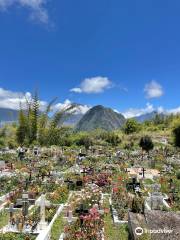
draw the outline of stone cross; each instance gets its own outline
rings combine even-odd
[[[29,199],[28,194],[27,192],[23,192],[22,195],[22,212],[24,219],[25,222],[25,219],[28,214],[29,202],[35,199]]]
[[[48,206],[50,206],[50,201],[47,201],[45,195],[46,194],[42,194],[40,198],[38,198],[40,199],[36,201],[35,205],[40,207],[40,215],[41,219],[39,224],[40,230],[42,230],[47,227],[47,224],[45,220],[45,208]]]
[[[142,169],[143,179],[145,176],[145,171],[146,171],[144,167]]]
[[[10,208],[4,208],[8,210],[9,214],[9,221],[11,224],[11,221],[13,217],[13,215],[15,211],[14,205],[12,202],[9,207]]]

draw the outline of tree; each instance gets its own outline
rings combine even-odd
[[[127,134],[131,134],[139,131],[140,129],[140,124],[134,119],[128,119],[125,124],[124,128],[124,132]]]
[[[18,143],[22,145],[22,144],[27,143],[27,145],[30,145],[37,142],[41,145],[58,145],[60,142],[61,135],[60,128],[65,120],[73,113],[75,106],[74,104],[69,104],[71,105],[67,106],[59,111],[57,111],[50,119],[49,116],[50,111],[51,113],[51,108],[54,103],[56,99],[53,99],[48,105],[45,111],[44,112],[40,112],[39,107],[40,103],[37,92],[36,92],[32,98],[30,99],[26,99],[26,103],[25,110],[21,110],[19,114],[19,126],[18,126],[16,134]]]
[[[32,142],[37,140],[38,125],[38,121],[39,107],[39,101],[37,92],[36,91],[32,101],[32,105],[31,118],[31,134],[30,143],[32,143]]]
[[[173,130],[174,139],[174,143],[176,147],[180,147],[180,125],[176,126]]]
[[[143,151],[146,151],[148,154],[149,157],[149,151],[153,149],[154,147],[154,145],[151,138],[150,137],[146,135],[147,136],[142,137],[140,140],[139,145],[142,149],[142,160],[143,158]]]
[[[27,133],[27,120],[25,115],[22,109],[20,109],[19,116],[19,123],[16,133],[16,137],[18,144],[23,145],[25,141]]]

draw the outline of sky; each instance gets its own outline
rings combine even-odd
[[[114,109],[122,113],[127,117],[132,117],[155,110],[173,113],[180,112],[179,92],[180,86],[180,0],[174,0],[85,0],[0,0],[0,107],[15,109],[19,108],[19,101],[25,101],[24,94],[29,97],[37,90],[40,97],[42,106],[44,106],[55,97],[58,97],[55,109],[73,102],[85,105],[82,111],[87,111],[89,107],[100,104]]]

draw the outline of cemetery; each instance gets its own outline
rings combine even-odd
[[[180,153],[179,148],[174,146],[173,139],[168,136],[168,141],[172,141],[172,144],[162,142],[161,134],[155,132],[152,139],[148,136],[141,137],[140,131],[128,134],[123,130],[116,132],[109,132],[98,130],[94,132],[73,132],[67,128],[54,126],[49,130],[47,126],[47,131],[51,131],[46,139],[47,143],[53,135],[53,143],[41,144],[37,142],[26,144],[25,140],[19,147],[0,152],[0,240],[78,240],[156,240],[161,239],[149,231],[158,227],[162,229],[166,228],[173,231],[172,237],[164,232],[163,240],[179,240],[180,196]],[[139,235],[135,232],[138,227],[143,228],[143,233]]]

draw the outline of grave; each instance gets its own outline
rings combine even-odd
[[[68,205],[67,204],[66,215],[65,217],[64,217],[70,225],[72,223],[76,220],[77,220],[77,217],[73,217],[73,212],[70,206]]]
[[[128,191],[133,190],[134,191],[138,189],[140,189],[140,183],[136,181],[138,180],[134,177],[132,179],[132,182],[127,183],[126,186],[126,187]]]
[[[5,170],[6,166],[6,165],[5,161],[0,161],[0,171]]]
[[[50,206],[50,201],[47,201],[45,195],[46,194],[42,194],[39,200],[36,201],[35,205],[40,207],[40,221],[38,225],[39,229],[42,230],[46,229],[48,224],[45,220],[45,208],[49,206]]]

